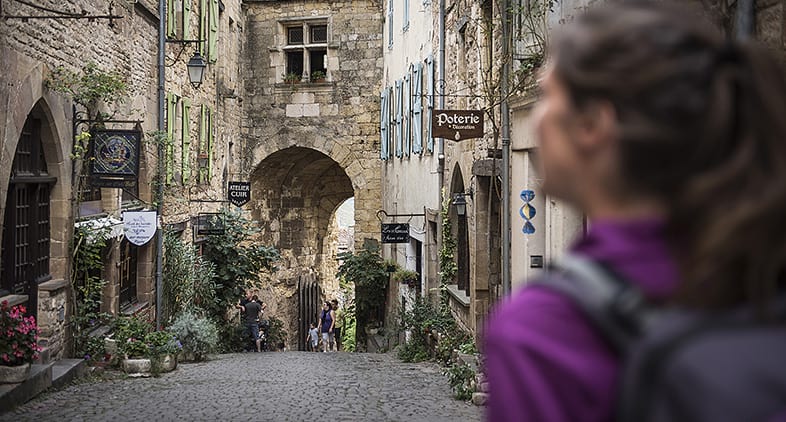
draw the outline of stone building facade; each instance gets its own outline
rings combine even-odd
[[[328,232],[338,207],[349,198],[355,198],[355,240],[360,245],[379,239],[376,216],[381,198],[378,153],[378,88],[382,73],[382,23],[378,1],[245,1],[246,41],[242,65],[244,94],[241,144],[233,157],[238,173],[252,182],[252,201],[246,207],[262,229],[258,240],[277,247],[283,256],[278,269],[261,289],[271,312],[284,321],[292,343],[303,337],[309,321],[316,318],[318,307],[298,302],[304,291],[318,286],[325,298],[335,297],[339,285],[335,277],[335,258],[326,242],[337,237]]]

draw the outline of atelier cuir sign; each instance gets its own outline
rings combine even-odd
[[[480,110],[434,110],[432,117],[432,137],[450,139],[457,141],[473,138],[479,138],[483,136],[484,122],[483,112]]]

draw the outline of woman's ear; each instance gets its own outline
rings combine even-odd
[[[604,150],[616,141],[618,124],[616,111],[613,105],[610,101],[602,100],[597,100],[591,102],[584,106],[580,112],[577,143],[583,153],[592,153],[600,150]]]

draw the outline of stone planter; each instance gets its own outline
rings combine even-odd
[[[152,363],[150,358],[134,358],[132,359],[124,359],[122,362],[123,371],[129,374],[150,374],[152,371]],[[159,370],[162,373],[169,372],[177,368],[177,357],[173,355],[167,355],[162,358]]]
[[[0,365],[0,384],[11,384],[20,383],[26,380],[30,372],[31,366],[30,362],[25,364],[14,366],[4,366]]]

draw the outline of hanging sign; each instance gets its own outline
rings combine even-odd
[[[198,235],[209,235],[224,234],[224,223],[220,213],[199,213],[197,219],[196,230]]]
[[[138,177],[139,169],[140,144],[142,133],[138,130],[94,129],[91,133],[91,157],[90,172],[96,186],[102,186],[125,187],[130,182],[134,184]]]
[[[381,233],[382,243],[407,243],[409,240],[409,223],[383,223],[381,226]]]
[[[242,206],[250,201],[251,193],[251,182],[244,182],[228,181],[228,198],[229,202],[239,207]]]
[[[456,141],[473,138],[479,138],[483,136],[484,124],[483,110],[434,110],[431,123],[432,127],[432,137],[439,138],[452,139]]]
[[[126,239],[131,243],[137,246],[141,246],[151,240],[155,234],[157,229],[157,213],[154,211],[143,211],[139,212],[123,212],[123,224]]]

